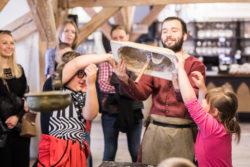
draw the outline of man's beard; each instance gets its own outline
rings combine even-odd
[[[183,41],[183,36],[172,46],[168,46],[161,40],[163,47],[166,48],[173,50],[174,52],[178,52],[181,51],[184,40]]]

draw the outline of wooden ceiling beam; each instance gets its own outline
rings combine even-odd
[[[120,7],[115,7],[117,8],[104,8],[98,13],[92,17],[92,18],[89,22],[84,25],[83,26],[80,30],[79,35],[78,46],[81,43],[90,35],[106,22],[107,22],[109,18],[115,14],[116,12],[120,10]]]
[[[94,7],[98,6],[107,7],[116,7],[135,6],[139,6],[158,5],[177,4],[181,4],[200,3],[209,3],[228,2],[250,2],[250,0],[68,0],[68,4],[70,8],[82,6],[80,7]]]
[[[56,31],[56,27],[55,22],[53,8],[51,3],[46,0],[39,1],[35,0],[27,0],[29,6],[33,17],[35,22],[36,23],[39,34],[42,39],[43,40],[47,41],[48,45],[48,47],[51,47],[57,43]]]
[[[107,22],[103,24],[100,28],[101,31],[105,36],[108,40],[111,40],[110,32],[111,30],[111,25]],[[97,14],[93,8],[84,8],[85,12],[92,18],[93,17]]]
[[[10,0],[1,0],[0,3],[0,11],[2,11],[2,9],[6,6],[9,1]]]
[[[53,0],[52,3],[54,14],[56,26],[58,29],[58,26],[62,24],[64,20],[66,20],[68,16],[68,13],[69,9],[67,4],[67,0]]]
[[[124,26],[124,23],[123,18],[121,12],[121,10],[119,11],[113,16],[115,24],[118,25],[120,25]]]
[[[36,25],[34,21],[30,12],[27,13],[20,17],[15,20],[3,28],[4,29],[10,30],[12,32],[13,36],[16,41],[19,41],[33,33],[37,31]]]
[[[123,7],[121,10],[121,12],[123,19],[124,25],[126,29],[128,32],[129,33],[131,32],[131,28],[133,23],[135,10],[135,6],[131,6],[127,7]]]
[[[159,14],[165,7],[165,5],[156,5],[158,6],[154,6],[151,10],[144,18],[139,24],[145,25],[149,27],[157,18]],[[134,42],[135,41],[139,38],[141,34],[131,34],[130,37],[130,41]]]

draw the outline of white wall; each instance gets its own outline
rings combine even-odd
[[[29,12],[29,7],[26,0],[9,0],[8,4],[6,5],[0,13],[0,20],[1,20],[0,24],[0,28],[1,28],[15,20],[17,18],[28,12]]]

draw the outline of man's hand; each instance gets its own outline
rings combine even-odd
[[[111,62],[113,63],[111,64],[114,69],[114,71],[118,78],[126,84],[128,85],[129,76],[127,75],[126,70],[126,65],[124,61],[122,60],[121,59],[117,65],[115,61]]]

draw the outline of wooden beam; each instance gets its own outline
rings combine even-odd
[[[58,5],[58,7],[64,9],[68,9],[69,8],[69,4],[68,0],[55,0],[53,1],[57,1]]]
[[[120,25],[124,26],[124,23],[123,18],[121,12],[121,10],[119,11],[113,16],[115,24],[118,25]]]
[[[27,0],[28,4],[29,4],[32,15],[37,26],[38,31],[41,38],[41,40],[49,42],[48,43],[48,45],[52,47],[53,46],[57,43],[56,30],[54,15],[52,5],[49,1],[50,0],[44,0],[40,1],[36,0]]]
[[[149,27],[157,18],[157,17],[161,11],[165,8],[165,5],[156,5],[158,6],[154,6],[151,10],[144,18],[139,24],[147,25]],[[131,34],[130,37],[130,41],[134,41],[133,42],[137,40],[137,38],[142,34]]]
[[[130,6],[128,7],[124,7],[121,9],[121,13],[123,18],[124,25],[126,29],[129,33],[131,32],[131,28],[133,23],[135,10],[135,6]]]
[[[31,34],[37,31],[36,25],[34,21],[33,20],[32,16],[30,12],[29,12],[18,18],[9,24],[4,27],[3,29],[6,29],[11,31],[15,40],[18,41],[19,41]]]
[[[69,9],[67,8],[67,4],[66,0],[52,0],[52,3],[54,15],[56,27],[58,28],[58,26],[62,24],[64,20],[66,20],[68,16],[68,11]]]
[[[66,9],[58,8],[55,14],[54,13],[55,19],[56,28],[58,28],[58,26],[62,24],[64,20],[66,20],[68,16],[68,9]]]
[[[177,4],[181,4],[200,3],[209,3],[228,2],[250,2],[250,0],[68,0],[69,6],[71,8],[80,6],[83,7],[93,7],[97,6],[108,7],[116,7],[135,6],[139,6],[158,5]]]
[[[118,11],[120,10],[120,7],[116,7],[118,8],[104,8],[97,14],[87,23],[80,29],[78,45],[81,43],[98,28],[101,26],[112,16]]]
[[[48,46],[47,41],[43,41],[39,35],[39,63],[40,79],[40,89],[42,92],[42,88],[44,83],[46,79],[44,74],[45,64],[45,57],[44,59],[45,54],[49,47]]]
[[[9,1],[10,0],[1,0],[0,3],[0,11],[2,11],[2,9],[6,6]]]
[[[111,31],[111,27],[107,22],[103,24],[100,28],[101,32],[104,34],[107,39],[111,40],[110,31]],[[97,14],[93,8],[84,8],[85,12],[92,18],[93,17]]]

